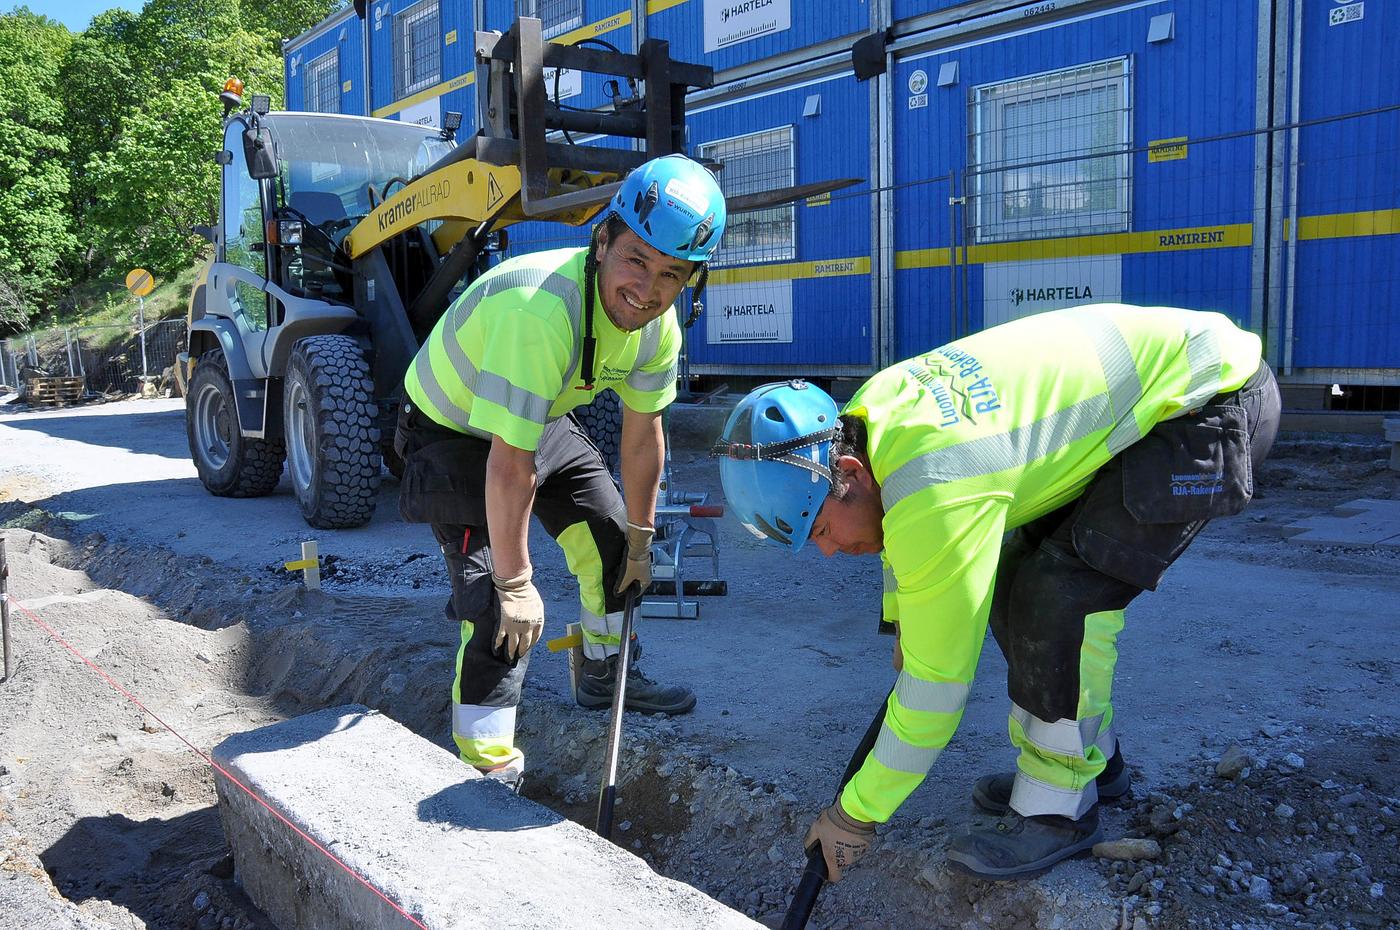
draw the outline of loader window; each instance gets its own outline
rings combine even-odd
[[[266,281],[265,233],[261,196],[261,183],[249,177],[241,136],[245,126],[240,120],[233,120],[226,130],[225,147],[232,155],[232,161],[224,167],[222,212],[225,235],[225,261],[253,272],[261,280]],[[233,309],[250,330],[265,330],[268,325],[268,305],[266,291],[241,279],[235,282]]]
[[[353,295],[353,283],[342,247],[346,235],[372,208],[371,187],[382,197],[392,178],[407,180],[449,152],[452,147],[436,130],[391,120],[298,114],[274,114],[268,119],[276,143],[280,171],[275,190],[277,220],[299,220],[304,227],[300,244],[284,244],[274,250],[278,260],[278,283],[292,292],[318,299],[349,302]]]
[[[291,204],[293,198],[313,193],[322,205],[318,223],[329,222],[328,230],[341,240],[351,224],[336,220],[337,216],[357,221],[371,211],[369,186],[381,193],[392,178],[408,179],[453,149],[435,129],[393,120],[295,114],[273,115],[269,120],[276,143],[281,170],[277,194],[278,207]],[[323,192],[334,194],[340,201],[340,212],[322,196]]]

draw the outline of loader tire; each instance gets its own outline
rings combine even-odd
[[[577,420],[599,451],[609,472],[617,473],[620,465],[620,449],[622,418],[622,406],[620,398],[611,388],[599,393],[590,404],[576,408],[573,412]]]
[[[314,528],[346,528],[362,526],[372,517],[381,475],[380,430],[376,427],[377,409],[370,367],[358,342],[347,335],[325,335],[298,340],[289,359],[283,393],[288,469],[297,501],[305,521]]]
[[[218,348],[200,355],[190,379],[186,402],[187,437],[192,458],[201,482],[215,496],[241,498],[264,496],[272,492],[279,482],[285,458],[285,445],[281,439],[256,439],[241,436],[235,402],[235,394],[224,353]]]

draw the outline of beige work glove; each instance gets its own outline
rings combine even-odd
[[[532,569],[528,567],[514,578],[504,579],[492,574],[500,609],[500,614],[493,646],[497,651],[505,644],[505,655],[511,662],[525,655],[541,636],[544,622],[544,611],[542,601],[532,581]]]
[[[624,571],[615,589],[615,593],[623,594],[633,582],[639,582],[639,594],[645,592],[651,581],[651,544],[654,537],[654,528],[641,526],[628,522],[626,532],[627,547]]]
[[[875,830],[874,824],[854,819],[844,812],[838,800],[819,815],[810,827],[804,840],[804,849],[810,853],[814,845],[819,842],[824,856],[828,881],[834,883],[842,878],[844,870],[855,865],[868,849]]]

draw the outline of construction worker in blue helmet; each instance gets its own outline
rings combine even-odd
[[[1009,737],[1019,753],[1015,772],[982,776],[971,792],[977,807],[1001,819],[952,839],[946,857],[954,867],[985,879],[1012,879],[1033,876],[1100,841],[1099,802],[1124,796],[1131,780],[1119,748],[1110,693],[1125,609],[1138,594],[1156,588],[1161,576],[1211,518],[1238,513],[1252,497],[1252,470],[1267,454],[1278,427],[1281,398],[1256,336],[1217,313],[1104,304],[1041,313],[961,338],[877,373],[840,409],[822,389],[800,381],[763,385],[739,403],[716,446],[728,506],[753,532],[795,552],[809,540],[825,554],[880,555],[884,568],[883,619],[895,624],[895,681],[872,750],[805,836],[809,852],[819,843],[830,880],[836,880],[866,852],[878,823],[886,822],[924,779],[961,719],[988,625],[1008,663]]]
[[[726,222],[725,198],[710,171],[681,154],[649,160],[625,177],[586,246],[527,254],[507,259],[478,278],[443,316],[414,359],[404,379],[407,399],[400,412],[395,442],[405,462],[399,507],[406,521],[429,523],[443,554],[452,588],[448,616],[461,627],[452,691],[453,735],[462,759],[488,775],[518,785],[525,759],[514,743],[515,717],[531,648],[543,634],[544,604],[534,583],[527,536],[532,512],[560,546],[579,588],[583,660],[574,685],[577,703],[590,708],[609,707],[619,675],[627,675],[626,707],[653,713],[678,714],[692,710],[696,698],[690,688],[651,681],[636,667],[617,669],[624,592],[649,585],[655,505],[664,452],[661,411],[674,400],[681,329],[673,305],[688,283],[700,290]],[[623,400],[621,493],[593,445],[569,413],[609,387]]]

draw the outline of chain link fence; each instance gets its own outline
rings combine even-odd
[[[82,378],[84,396],[136,394],[141,392],[143,381],[150,382],[157,393],[173,393],[176,389],[172,365],[188,343],[184,320],[174,319],[147,324],[144,328],[122,325],[58,328],[21,334],[0,341],[0,385],[22,392],[32,378]]]

